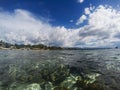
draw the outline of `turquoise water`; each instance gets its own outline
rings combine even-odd
[[[105,49],[103,50],[50,50],[52,51],[47,50],[43,51],[36,50],[0,50],[0,90],[120,90],[120,54],[119,49]]]

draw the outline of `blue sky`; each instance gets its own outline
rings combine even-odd
[[[74,22],[84,13],[84,10],[85,8],[90,6],[90,4],[95,6],[99,6],[100,4],[104,5],[108,4],[109,5],[116,6],[119,2],[120,4],[120,0],[113,0],[115,1],[111,0],[84,0],[84,2],[83,3],[79,3],[78,0],[33,0],[35,1],[31,0],[0,0],[0,7],[4,10],[11,11],[11,12],[15,10],[13,9],[22,9],[27,10],[31,12],[37,16],[35,17],[42,17],[48,19],[49,23],[56,26],[65,26],[67,28],[75,28],[77,27]],[[70,22],[71,19],[73,22]]]
[[[0,37],[1,39],[11,43],[17,43],[22,44],[20,43],[29,44],[35,44],[42,43],[48,45],[54,45],[68,47],[109,47],[120,46],[120,35],[119,24],[120,15],[119,17],[120,11],[120,0],[68,0],[19,0],[0,0],[0,32],[1,36]]]

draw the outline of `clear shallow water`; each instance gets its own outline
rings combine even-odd
[[[43,51],[38,51],[28,50],[30,51],[24,50],[0,50],[0,90],[120,90],[120,54],[119,49],[107,49],[103,50],[69,50]]]

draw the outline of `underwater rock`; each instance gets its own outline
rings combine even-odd
[[[24,90],[27,85],[26,84],[22,84],[15,82],[13,82],[9,87],[8,89],[5,88],[5,90],[20,90]],[[3,88],[3,90],[4,90],[4,89]]]
[[[96,77],[100,76],[100,74],[96,73],[92,73],[90,74],[86,74],[84,77],[84,81],[86,84],[93,83],[96,81]]]
[[[70,90],[67,88],[58,86],[53,89],[54,90]]]
[[[45,90],[53,90],[53,86],[51,82],[47,82],[49,83],[45,84]]]
[[[52,66],[48,65],[48,68],[45,64],[46,68],[45,66],[41,71],[41,75],[42,79],[43,79],[48,82],[52,82],[54,84],[60,84],[63,80],[64,82],[65,78],[69,76],[69,71],[68,67],[65,67],[67,66],[60,64],[56,64],[58,65],[53,66],[55,65]],[[49,62],[49,64],[50,64],[50,63]]]
[[[90,83],[89,84],[88,83],[86,87],[84,87],[84,90],[111,90],[109,89],[104,89],[103,86],[99,85],[101,84]]]
[[[63,62],[55,59],[55,60],[51,62],[51,60],[44,61],[44,63],[32,63],[29,65],[26,64],[21,67],[16,65],[10,65],[8,71],[8,75],[9,73],[10,78],[12,78],[12,85],[11,82],[6,86],[10,88],[8,90],[85,90],[83,89],[90,90],[85,88],[96,88],[96,85],[92,84],[95,82],[97,76],[99,76],[100,75],[96,73],[94,74],[82,74],[81,76],[80,69],[78,69],[76,70],[80,72],[77,74],[73,73],[69,70],[77,71],[75,70],[77,69],[71,68],[67,65],[63,64]],[[8,89],[4,89],[6,90]],[[2,82],[3,84],[3,81]],[[31,83],[33,84],[30,84]]]
[[[65,79],[61,84],[61,87],[64,87],[69,89],[72,88],[75,83],[76,83],[77,79],[78,76],[74,77],[76,76],[71,75]]]
[[[9,77],[10,75],[12,79],[16,79],[15,78],[18,72],[19,71],[21,70],[15,65],[9,65],[9,72],[8,70]]]
[[[24,89],[22,90],[42,90],[39,84],[35,83],[29,85]]]
[[[36,83],[30,84],[28,85],[28,84],[18,84],[18,83],[13,83],[13,84],[11,84],[10,88],[8,89],[7,90],[42,90],[39,84]],[[6,89],[5,89],[6,90]]]
[[[17,83],[15,82],[10,85],[10,90],[12,90],[17,87]]]
[[[24,88],[28,85],[24,84],[20,84],[15,82],[11,84],[8,90],[27,90]]]
[[[65,79],[61,84],[60,87],[65,88],[67,88],[64,90],[68,89],[69,90],[83,90],[81,89],[85,90],[83,89],[88,90],[93,90],[91,89],[84,89],[87,88],[97,88],[97,86],[93,83],[96,81],[96,77],[97,77],[101,74],[94,73],[96,74],[88,74],[83,77],[85,78],[80,77],[82,76],[77,76],[70,74],[70,76]]]
[[[3,90],[1,86],[2,86],[2,82],[0,80],[0,90]]]

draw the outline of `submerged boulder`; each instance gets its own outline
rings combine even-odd
[[[7,90],[42,90],[39,84],[35,83],[31,84],[24,84],[14,83],[12,84],[11,84],[10,88]],[[6,90],[6,89],[5,88],[5,90]]]
[[[35,83],[29,85],[24,89],[22,90],[42,90],[39,84]]]
[[[45,90],[53,90],[53,86],[51,82],[49,82],[45,84]]]
[[[64,87],[69,89],[72,88],[75,83],[76,83],[78,76],[74,77],[76,76],[71,75],[65,79],[61,84],[61,87]]]

